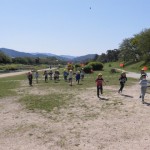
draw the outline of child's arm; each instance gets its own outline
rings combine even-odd
[[[104,81],[103,79],[103,83],[106,85],[105,79]]]
[[[94,81],[97,82],[97,79]]]

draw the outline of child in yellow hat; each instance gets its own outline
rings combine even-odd
[[[100,93],[103,94],[103,84],[107,84],[106,83],[102,77],[102,75],[103,74],[99,73],[97,79],[95,80],[97,87],[97,97],[100,98],[99,94],[100,96]]]

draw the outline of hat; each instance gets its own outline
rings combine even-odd
[[[102,76],[101,72],[100,74],[99,72],[98,76]]]
[[[142,74],[141,76],[146,76],[146,74]]]
[[[124,71],[123,70],[121,74],[125,74],[127,72]]]
[[[72,72],[72,70],[68,70],[71,72]]]

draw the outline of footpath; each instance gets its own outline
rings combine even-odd
[[[14,76],[19,75],[26,74],[32,70],[24,70],[26,71],[14,72],[8,73],[4,73],[0,74],[0,78]],[[45,69],[37,70],[40,71],[49,70],[49,68]],[[55,69],[57,68],[53,68],[51,69]]]
[[[129,72],[125,70],[117,68],[114,69],[117,70],[120,72],[124,71],[125,73],[126,71],[127,77],[136,78],[136,79],[140,78],[141,74],[139,73],[133,72]],[[148,75],[147,79],[150,80],[150,73],[147,73],[147,77]]]

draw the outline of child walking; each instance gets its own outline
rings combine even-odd
[[[71,87],[72,85],[73,72],[72,70],[69,70],[69,76],[68,74],[69,77],[69,81]]]
[[[52,80],[53,71],[50,69],[49,76],[51,77],[48,79]]]
[[[43,76],[44,74],[45,80],[46,83],[48,80],[48,74],[46,70],[45,69]]]
[[[64,80],[67,81],[68,73],[66,70],[67,69],[64,69],[63,76],[64,76]]]
[[[98,76],[96,80],[95,80],[97,87],[97,97],[100,98],[100,96],[98,95],[103,94],[103,84],[105,83],[106,85],[106,83],[102,77],[102,76],[101,72],[99,75],[98,73]]]
[[[35,73],[36,84],[37,83],[38,83],[39,74],[37,70]]]
[[[85,71],[84,73],[84,68],[82,68],[81,71],[81,79],[83,82]]]
[[[32,81],[33,77],[31,72],[28,72],[27,76],[29,81],[29,85],[32,86]]]
[[[79,70],[76,74],[76,81],[79,85],[80,79],[80,72]]]
[[[120,93],[122,93],[125,83],[127,80],[126,73],[124,72],[122,72],[120,78],[119,77],[120,85],[120,90],[119,88],[118,93],[122,92]]]
[[[142,74],[142,78],[139,83],[141,86],[141,91],[140,98],[142,98],[142,102],[144,105],[144,99],[147,88],[149,83],[150,83],[146,78],[146,74]]]
[[[141,81],[144,74],[147,78],[148,77],[147,74],[144,69],[141,69],[141,74],[140,79]]]

